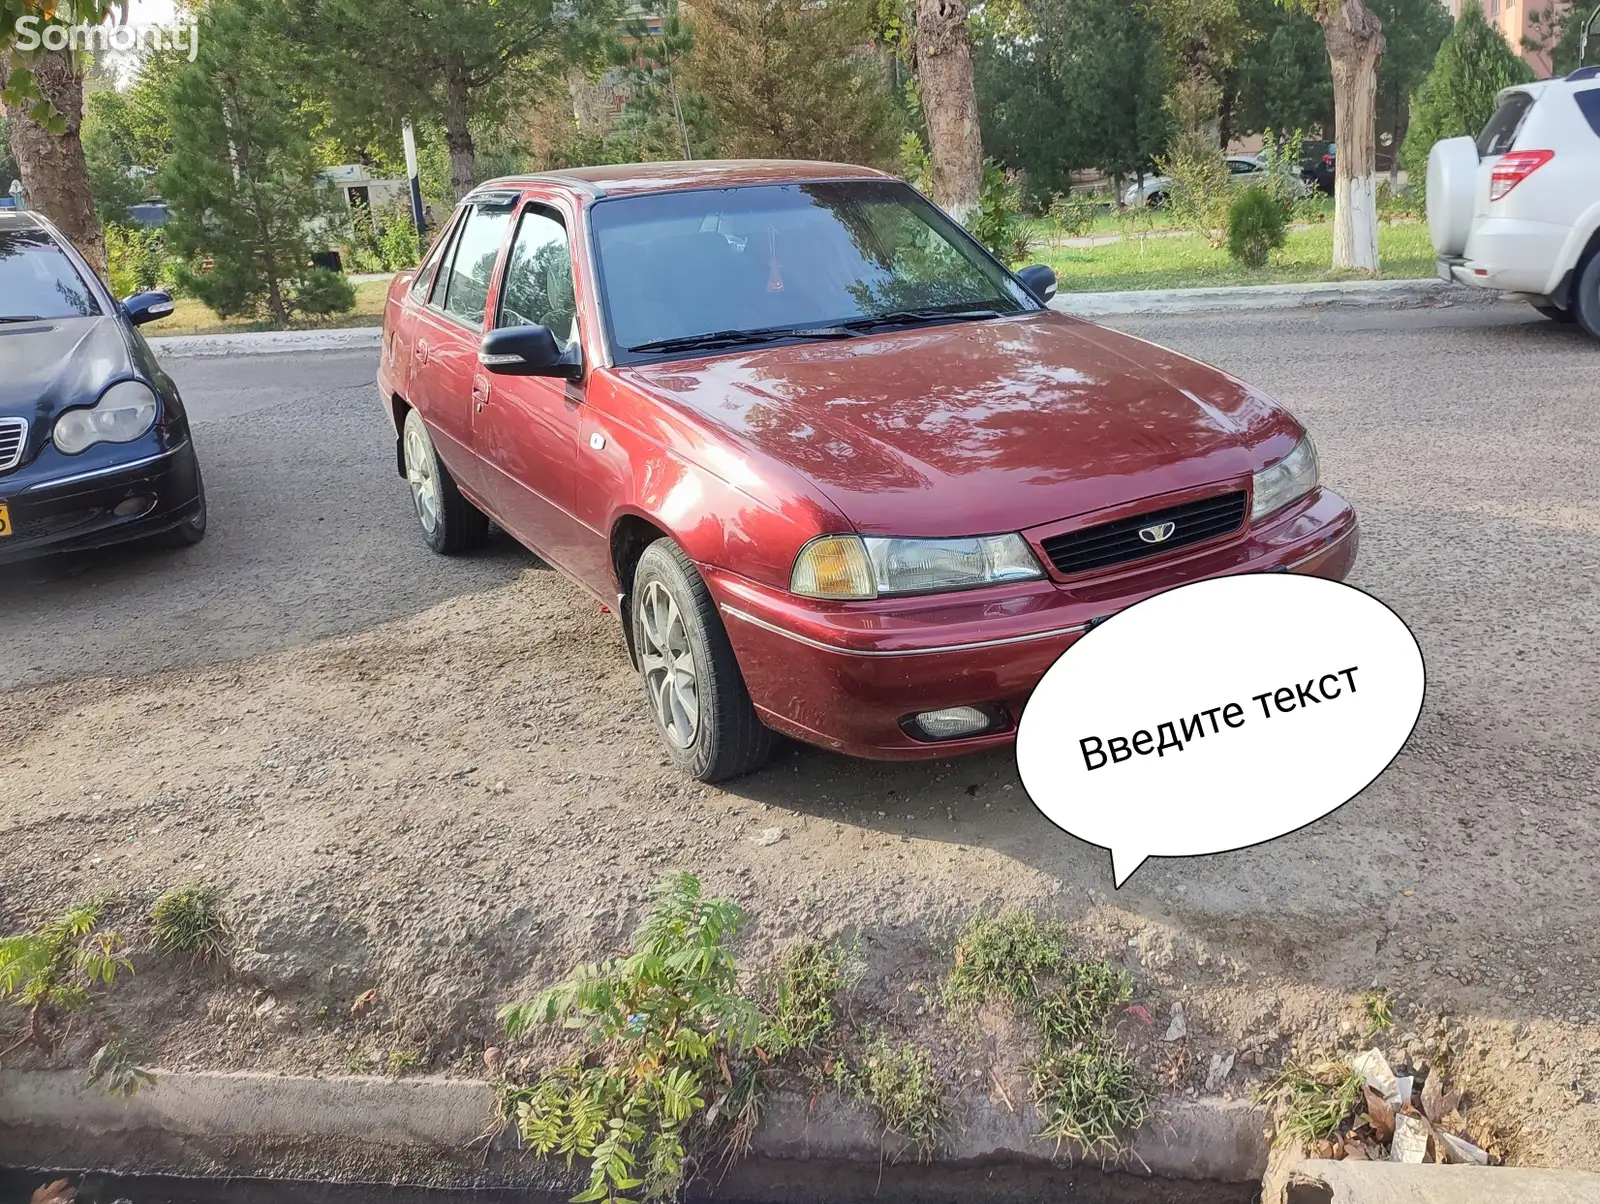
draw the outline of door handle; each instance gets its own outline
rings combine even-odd
[[[476,376],[472,385],[471,395],[477,412],[482,412],[490,400],[491,388],[490,382],[485,378]]]
[[[429,345],[425,342],[419,340],[415,345],[415,357],[419,363],[425,364],[429,361],[430,351]]]

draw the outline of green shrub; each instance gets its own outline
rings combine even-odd
[[[985,163],[983,188],[978,209],[970,219],[970,232],[993,254],[1007,264],[1015,264],[1027,260],[1033,248],[1032,235],[1022,217],[1021,189],[998,164],[991,160]]]
[[[311,268],[304,273],[294,294],[293,306],[298,313],[313,316],[324,316],[346,312],[354,308],[356,302],[355,289],[344,276],[323,268]]]
[[[664,880],[651,915],[635,935],[633,952],[619,959],[576,967],[571,976],[530,1002],[508,1005],[498,1015],[512,1038],[555,1024],[586,1033],[588,1054],[527,1087],[505,1086],[501,1105],[523,1141],[538,1154],[590,1160],[589,1189],[576,1199],[665,1201],[676,1197],[697,1155],[712,1156],[723,1126],[737,1126],[740,1114],[759,1107],[754,1053],[764,1029],[761,1009],[738,993],[738,971],[730,948],[745,915],[732,901],[704,899],[698,878],[685,873]]]
[[[107,278],[113,292],[118,298],[170,286],[172,273],[163,238],[159,231],[107,223],[104,229],[107,253]]]
[[[212,886],[185,886],[169,889],[155,901],[151,913],[152,946],[157,953],[168,955],[189,955],[198,962],[209,962],[219,957],[225,950],[229,934],[221,890]]]
[[[1227,246],[1230,257],[1248,267],[1259,268],[1265,265],[1271,252],[1282,247],[1287,239],[1288,215],[1282,203],[1264,189],[1251,187],[1242,190],[1229,207]]]
[[[1211,125],[1219,111],[1220,91],[1215,85],[1192,79],[1179,82],[1165,102],[1176,130],[1167,155],[1156,160],[1159,172],[1171,180],[1166,201],[1175,227],[1188,229],[1206,238],[1214,248],[1223,242],[1229,205],[1233,194],[1229,169]]]

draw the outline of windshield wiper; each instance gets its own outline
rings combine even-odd
[[[0,315],[0,323],[20,323],[38,321],[43,319],[38,315]]]
[[[920,309],[894,311],[852,319],[840,324],[851,329],[860,330],[886,326],[914,325],[922,322],[940,320],[982,320],[1002,317],[999,311],[983,308],[953,310],[935,307]]]
[[[628,347],[628,352],[673,351],[703,349],[727,346],[770,342],[788,338],[803,339],[844,339],[854,337],[855,332],[843,325],[800,328],[775,328],[759,330],[725,330],[652,341]]]

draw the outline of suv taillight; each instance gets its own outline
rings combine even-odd
[[[1554,152],[1549,150],[1531,150],[1507,153],[1500,158],[1493,168],[1489,200],[1492,202],[1501,200],[1520,183],[1554,157]]]

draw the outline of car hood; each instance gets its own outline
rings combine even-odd
[[[120,324],[109,316],[48,320],[24,324],[0,324],[0,414],[25,417],[40,423],[51,423],[64,408],[92,403],[109,383],[134,375],[134,360]]]
[[[816,343],[621,369],[634,384],[719,426],[756,456],[768,457],[802,473],[863,533],[952,537],[1020,530],[1171,492],[1222,482],[1246,482],[1252,472],[1291,450],[1302,430],[1279,405],[1238,380],[1163,348],[1057,313],[892,332],[843,342]]]

